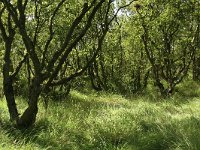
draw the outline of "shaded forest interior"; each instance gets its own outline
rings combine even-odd
[[[0,92],[1,100],[0,114],[6,110],[7,115],[0,115],[0,124],[9,133],[16,128],[13,137],[18,131],[36,129],[41,120],[41,112],[55,119],[51,111],[56,111],[56,106],[64,116],[78,110],[73,104],[80,106],[84,113],[77,117],[84,117],[87,113],[85,107],[96,113],[100,108],[105,109],[107,105],[111,115],[115,110],[120,115],[124,115],[126,111],[136,117],[139,113],[139,107],[148,115],[148,103],[152,118],[155,112],[168,116],[164,110],[168,111],[168,104],[170,108],[169,113],[174,113],[180,110],[182,112],[186,109],[177,107],[178,103],[182,106],[190,100],[199,104],[200,70],[200,0],[194,0],[187,1],[179,0],[81,0],[55,0],[35,0],[31,1],[25,0],[1,0],[0,5],[0,73]],[[119,132],[123,137],[114,140],[118,133],[114,136],[114,130],[109,137],[105,137],[111,145],[100,146],[114,149],[113,145],[122,145],[126,143],[130,145],[131,141],[124,142],[126,138],[134,141],[130,149],[138,145],[140,149],[149,149],[154,143],[146,147],[127,133]],[[147,141],[158,139],[154,133],[158,128],[153,126],[153,120],[143,121],[133,117],[133,126],[143,128],[140,133],[152,132],[152,137],[148,134]],[[173,145],[178,147],[178,140],[171,144],[170,138],[165,144],[166,137],[174,137],[167,131],[158,130],[161,144],[158,148],[162,150],[165,146],[172,149]],[[95,147],[95,142],[88,142],[84,132],[82,147],[76,149],[91,149]],[[171,123],[178,128],[180,126],[172,122],[156,124],[164,130]],[[200,148],[200,144],[195,145],[189,140],[190,144],[184,146],[188,148]],[[190,115],[189,122],[195,126],[194,122],[199,123],[198,117],[193,119]],[[141,141],[145,141],[134,127],[134,132]],[[105,139],[99,139],[89,132],[90,136],[98,141]],[[178,138],[185,138],[181,133],[176,133]],[[129,104],[132,109],[136,109],[137,113],[127,108]],[[118,96],[116,104],[112,97]],[[127,126],[132,121],[124,120]],[[195,104],[188,103],[188,109]],[[119,112],[124,105],[124,113]],[[45,121],[45,125],[55,128]],[[155,103],[164,102],[157,107]],[[68,110],[61,110],[65,105]],[[84,140],[89,144],[84,147]],[[102,132],[110,132],[103,128]],[[98,131],[99,136],[104,135]],[[57,112],[58,117],[63,117]],[[147,121],[151,122],[150,128]],[[169,128],[171,133],[174,128]],[[186,129],[182,125],[180,129]],[[121,130],[119,125],[117,131]],[[107,94],[107,101],[104,94]],[[140,106],[144,104],[144,109]],[[195,115],[196,110],[192,110]],[[92,115],[92,119],[97,119]],[[79,127],[84,131],[84,127]],[[45,107],[46,112],[42,111]],[[63,126],[62,130],[67,129]],[[75,135],[68,132],[69,135]],[[118,99],[122,99],[121,103]],[[190,112],[186,110],[186,114]],[[192,132],[188,131],[188,135]]]

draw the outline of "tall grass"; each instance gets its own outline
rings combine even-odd
[[[151,95],[148,94],[141,96],[130,98],[124,98],[123,96],[106,93],[99,93],[89,92],[83,93],[73,90],[66,99],[59,101],[50,101],[46,111],[41,100],[40,107],[37,121],[34,127],[24,130],[16,129],[8,120],[8,115],[5,100],[0,101],[0,149],[5,150],[7,149],[12,150],[16,149],[29,150],[103,150],[200,150],[200,144],[200,89],[198,84],[193,83],[193,85],[189,84],[187,86],[195,86],[195,88],[182,88],[180,85],[178,93],[168,99],[161,99],[151,93]],[[18,98],[18,105],[21,110],[25,107],[24,101],[20,98]]]

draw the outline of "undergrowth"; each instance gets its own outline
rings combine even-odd
[[[44,109],[43,103],[41,100],[39,107],[40,107],[36,124],[31,128],[24,130],[16,129],[8,120],[8,113],[5,101],[3,98],[0,102],[0,149],[7,150],[60,150],[200,150],[200,110],[200,89],[198,84],[192,83],[194,85],[188,84],[188,88],[178,87],[178,92],[168,99],[163,99],[151,93],[141,96],[137,96],[130,98],[126,98],[120,95],[113,94],[102,92],[97,93],[88,91],[83,93],[75,90],[71,91],[70,95],[61,101],[50,100],[48,104],[48,109]],[[26,106],[24,100],[18,96],[17,102],[21,112]],[[194,87],[196,88],[189,88],[190,85]]]

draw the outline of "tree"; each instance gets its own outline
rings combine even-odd
[[[195,2],[169,1],[162,2],[160,1],[148,1],[140,8],[136,8],[143,32],[141,38],[144,48],[147,57],[152,67],[152,74],[155,81],[155,85],[159,88],[160,91],[163,96],[169,95],[173,92],[176,85],[182,81],[185,76],[186,76],[193,58],[195,54],[197,45],[197,34],[199,31],[199,26],[194,21],[194,17],[193,12],[196,8]]]
[[[7,101],[10,112],[11,118],[16,120],[18,126],[28,127],[34,123],[38,109],[37,102],[38,104],[38,98],[42,90],[46,90],[50,86],[55,85],[59,85],[70,80],[79,75],[84,71],[84,68],[80,71],[74,73],[69,76],[56,81],[56,77],[64,64],[68,56],[73,50],[86,33],[91,26],[93,20],[96,14],[106,0],[102,0],[99,2],[93,1],[89,4],[86,3],[83,5],[81,13],[75,17],[69,28],[64,40],[53,54],[51,58],[48,58],[48,52],[49,52],[52,40],[56,37],[55,33],[57,29],[54,29],[55,19],[58,12],[62,7],[66,1],[57,2],[57,5],[51,15],[49,24],[46,26],[47,22],[45,25],[40,22],[43,18],[41,17],[41,13],[44,6],[47,1],[42,3],[38,2],[32,2],[24,1],[20,1],[22,0],[12,3],[8,1],[3,1],[4,6],[3,11],[6,7],[8,14],[9,20],[8,18],[9,35],[6,34],[3,29],[3,24],[1,24],[2,33],[4,36],[5,45],[6,47],[4,71],[4,92],[6,96]],[[21,117],[18,117],[17,109],[15,103],[12,88],[11,78],[8,67],[10,66],[9,54],[11,49],[12,40],[14,39],[14,35],[15,31],[11,26],[11,16],[19,31],[32,63],[34,74],[32,76],[29,95],[29,105]],[[49,32],[45,42],[45,46],[39,45],[42,44],[37,41],[41,36],[41,29],[48,26]],[[75,35],[76,29],[83,21],[86,21],[84,29],[79,30],[81,34]],[[34,8],[35,12],[34,16],[27,14],[27,8],[32,6],[30,5],[34,4]],[[31,29],[27,26],[31,24],[30,23],[29,19],[33,20],[36,26],[34,30],[30,30],[34,33],[29,33],[28,29]],[[102,37],[99,41],[99,47],[103,39]],[[42,48],[42,56],[39,52],[40,48]],[[46,5],[50,5],[50,3]]]
[[[110,15],[109,13],[113,11],[113,1],[99,0],[101,1],[92,0],[87,3],[62,0],[60,1],[32,1],[24,0],[12,1],[2,0],[3,13],[5,9],[8,16],[8,23],[14,25],[7,29],[13,32],[8,34],[4,32],[5,28],[3,23],[1,23],[1,30],[4,37],[5,46],[9,46],[5,52],[10,53],[12,44],[14,37],[14,33],[18,32],[21,37],[27,52],[23,60],[19,64],[14,75],[18,73],[27,56],[29,64],[29,77],[30,82],[28,100],[28,107],[20,117],[18,114],[13,91],[5,90],[8,88],[4,88],[4,92],[6,97],[11,118],[16,121],[17,126],[22,127],[28,127],[34,124],[38,110],[38,98],[43,91],[48,92],[51,87],[62,85],[68,83],[75,78],[81,75],[94,61],[99,52],[102,48],[102,44],[110,25],[116,16],[116,14]],[[90,42],[92,40],[93,45],[89,55],[87,55],[89,49],[80,49],[79,51],[86,56],[90,56],[85,62],[74,69],[65,69],[71,66],[69,63],[74,52],[82,45],[82,41]],[[9,90],[13,83],[7,81],[14,76],[10,76],[8,66],[10,66],[10,55],[8,54],[5,58],[5,66],[7,66],[5,77],[5,87],[7,87],[7,83],[9,83]],[[96,38],[88,40],[89,32],[96,32],[97,34]],[[101,12],[101,24],[96,18]],[[94,24],[101,25],[94,28]],[[12,40],[7,43],[7,39]],[[66,20],[62,18],[67,18]]]

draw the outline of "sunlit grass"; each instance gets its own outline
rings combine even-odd
[[[200,100],[199,85],[194,85],[196,86],[195,90],[189,88],[188,91],[181,91],[170,98],[166,99],[156,99],[156,95],[149,98],[147,95],[130,98],[124,98],[123,96],[109,93],[96,93],[92,92],[84,93],[72,90],[69,96],[65,99],[61,101],[49,101],[49,105],[47,110],[44,109],[43,103],[41,100],[38,117],[35,126],[26,130],[20,130],[16,129],[9,123],[7,110],[5,100],[0,101],[0,149],[9,149],[35,150],[39,149],[50,150],[100,150],[167,150],[196,150],[200,149]],[[26,106],[22,98],[18,98],[18,105],[21,113],[25,106]]]

